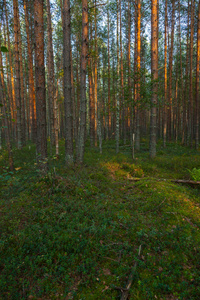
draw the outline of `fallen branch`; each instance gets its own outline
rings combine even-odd
[[[132,268],[128,281],[128,282],[125,289],[123,288],[118,288],[121,290],[122,294],[121,298],[119,299],[122,300],[126,300],[128,298],[129,292],[130,289],[133,281],[133,277],[136,270],[137,265],[138,261],[137,260]],[[138,258],[140,257],[141,251],[141,245],[140,245],[138,253]]]
[[[142,180],[149,180],[153,179],[151,180],[162,181],[168,181],[176,183],[188,184],[195,185],[200,185],[200,181],[184,180],[180,179],[174,180],[170,179],[154,178],[137,178],[131,177],[133,178],[126,178],[130,181],[134,181],[136,182]]]
[[[200,181],[185,180],[171,180],[172,182],[179,183],[188,184],[195,185],[199,185],[200,183]]]

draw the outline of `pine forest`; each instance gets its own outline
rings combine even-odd
[[[88,300],[109,299],[161,299],[200,299],[200,101],[200,0],[0,0],[0,300],[41,299],[84,299]]]

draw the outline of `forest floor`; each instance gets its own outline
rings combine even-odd
[[[150,160],[148,156],[148,143],[143,141],[141,152],[136,153],[136,160],[131,160],[131,147],[121,145],[119,154],[115,155],[115,143],[111,141],[104,144],[102,155],[95,149],[86,148],[84,165],[66,168],[64,161],[64,142],[60,141],[61,154],[58,161],[52,154],[49,161],[50,168],[48,173],[44,178],[39,177],[35,157],[35,147],[31,144],[20,150],[14,150],[15,171],[10,173],[7,167],[7,154],[3,149],[0,153],[0,299],[80,299],[92,300],[105,299],[121,299],[129,282],[130,284],[129,299],[200,299],[200,188],[171,182],[172,179],[191,179],[191,170],[195,168],[200,169],[200,152],[182,146],[168,143],[166,150],[159,143],[156,159]],[[135,177],[142,180],[134,181]]]

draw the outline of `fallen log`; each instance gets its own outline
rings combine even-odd
[[[135,182],[143,180],[150,180],[163,181],[167,181],[176,183],[187,184],[196,185],[200,185],[200,181],[187,180],[179,179],[174,180],[172,179],[153,178],[137,178],[131,177],[133,178],[128,178],[129,181],[135,181]]]

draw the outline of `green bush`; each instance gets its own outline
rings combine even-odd
[[[193,168],[192,170],[189,170],[191,176],[194,181],[200,181],[200,169]]]

